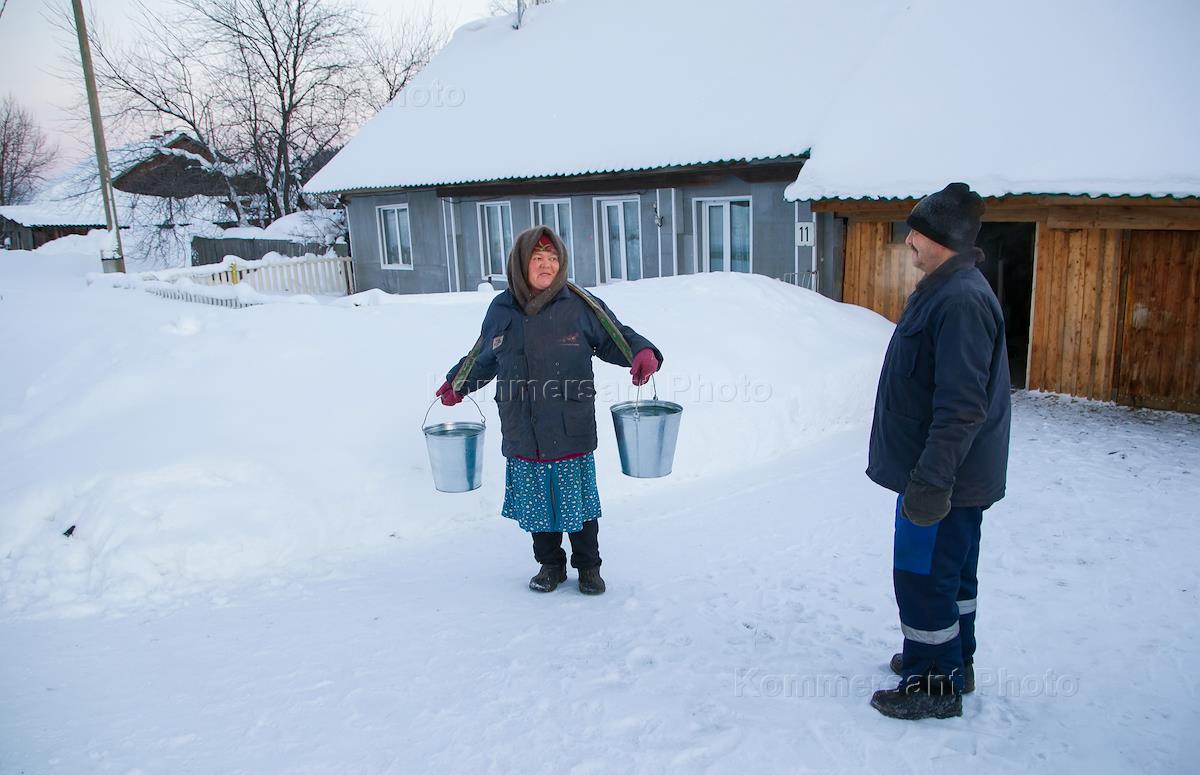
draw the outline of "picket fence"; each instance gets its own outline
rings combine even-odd
[[[213,286],[246,284],[261,293],[335,295],[351,295],[355,292],[352,261],[349,257],[330,256],[318,257],[309,255],[301,258],[271,261],[233,262],[220,265],[216,268],[206,267],[193,270],[186,275],[194,284]]]
[[[356,293],[352,261],[347,257],[333,255],[315,256],[311,254],[300,258],[271,257],[256,261],[240,261],[231,256],[216,265],[142,273],[134,275],[103,275],[93,278],[119,287],[136,288],[165,298],[237,309],[280,301],[287,301],[286,296],[347,296]]]

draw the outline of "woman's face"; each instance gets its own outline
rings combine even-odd
[[[534,249],[529,262],[526,281],[534,291],[538,292],[548,289],[553,282],[559,271],[560,258],[553,247],[538,246]]]

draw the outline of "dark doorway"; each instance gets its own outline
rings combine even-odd
[[[983,223],[976,245],[985,253],[985,262],[980,268],[996,294],[1004,315],[1012,386],[1024,389],[1027,383],[1027,364],[1033,279],[1033,263],[1036,228],[1035,223]]]

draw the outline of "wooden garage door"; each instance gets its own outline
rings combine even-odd
[[[1128,232],[1127,286],[1123,313],[1122,336],[1117,373],[1118,401],[1132,405],[1200,412],[1200,231],[1135,231]]]
[[[863,221],[851,220],[848,225],[845,252],[845,267],[843,285],[843,301],[869,308],[894,322],[898,321],[908,297],[923,274],[911,265],[910,251],[904,243],[890,243],[891,221]]]

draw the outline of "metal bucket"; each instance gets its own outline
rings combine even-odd
[[[655,399],[646,401],[638,400],[616,403],[611,408],[622,470],[625,475],[638,478],[655,478],[667,476],[671,473],[683,407],[676,403],[659,400],[655,391]]]
[[[427,424],[432,404],[426,414],[423,426],[435,487],[438,491],[451,493],[471,491],[480,488],[482,481],[483,457],[483,444],[485,433],[486,421],[476,402],[471,399],[480,415],[480,422],[448,422]]]

